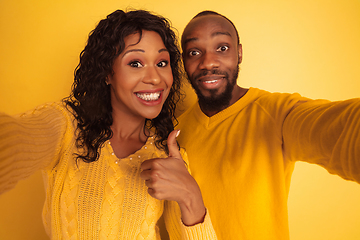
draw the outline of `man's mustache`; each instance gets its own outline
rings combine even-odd
[[[224,78],[228,79],[229,76],[227,72],[221,71],[217,69],[212,69],[214,70],[204,70],[202,71],[198,74],[193,77],[194,80],[198,80],[201,77],[209,75],[220,75],[224,76]]]

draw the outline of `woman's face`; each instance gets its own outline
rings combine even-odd
[[[159,114],[168,95],[173,82],[173,78],[170,63],[170,56],[159,34],[152,31],[143,31],[141,40],[139,41],[140,34],[136,33],[125,37],[125,47],[122,53],[114,60],[113,70],[114,74],[108,78],[108,82],[111,86],[111,102],[114,113],[133,118],[144,118],[153,119]]]

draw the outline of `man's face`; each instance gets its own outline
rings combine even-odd
[[[238,41],[235,30],[231,24],[227,20],[220,16],[214,15],[208,15],[194,18],[187,26],[184,31],[182,40],[183,44],[183,58],[185,70],[191,83],[199,98],[199,103],[201,107],[211,111],[217,111],[229,106],[233,95],[232,93],[237,79],[239,68],[238,66],[241,61],[241,45],[238,45]]]

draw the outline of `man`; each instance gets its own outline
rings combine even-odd
[[[288,226],[287,201],[291,175],[296,161],[300,160],[321,165],[330,172],[349,180],[360,182],[360,99],[354,99],[341,102],[331,102],[323,100],[311,100],[296,94],[287,94],[271,93],[254,88],[246,89],[237,85],[239,66],[242,60],[242,48],[236,28],[230,20],[216,12],[206,11],[198,14],[187,24],[182,36],[183,62],[189,79],[198,97],[198,102],[181,116],[177,128],[181,130],[178,140],[181,146],[185,148],[188,154],[192,174],[199,184],[207,207],[211,214],[213,223],[219,239],[265,240],[269,239],[280,240],[289,240]]]

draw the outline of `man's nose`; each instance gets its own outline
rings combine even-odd
[[[211,70],[211,69],[219,67],[219,62],[215,55],[216,54],[214,54],[207,52],[205,53],[204,53],[201,60],[199,68],[200,67],[202,69]]]

